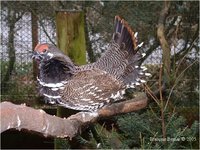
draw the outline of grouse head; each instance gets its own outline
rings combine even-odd
[[[74,67],[74,65],[70,58],[66,55],[60,50],[55,46],[52,44],[45,43],[41,44],[37,44],[37,45],[34,50],[33,53],[33,54],[32,58],[34,59],[41,64],[41,63],[45,63],[50,61],[53,60],[59,61],[66,65],[66,66],[70,67]]]
[[[63,52],[61,51],[55,46],[51,44],[44,43],[42,44],[38,44],[35,48],[33,54],[33,58],[39,61],[48,61],[53,58],[56,59],[62,59],[60,60],[65,59],[62,61],[67,61],[71,62],[70,58],[63,54]]]

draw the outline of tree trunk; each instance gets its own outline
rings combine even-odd
[[[58,47],[73,60],[73,62],[79,65],[87,64],[86,63],[86,47],[84,25],[84,13],[80,11],[58,11],[56,15],[56,21],[57,37]]]
[[[37,10],[34,10],[34,12],[31,12],[31,18],[32,32],[32,45],[33,51],[34,49],[38,43],[38,27],[37,20],[38,22],[37,12],[36,14]],[[33,76],[34,80],[36,80],[38,73],[38,68],[37,64],[33,59]]]
[[[15,56],[14,41],[14,36],[15,30],[14,32],[16,20],[15,16],[15,12],[10,10],[8,10],[8,16],[9,20],[8,25],[9,29],[8,42],[7,48],[8,46],[8,53],[9,59],[8,68],[5,75],[3,80],[2,83],[2,92],[6,92],[9,88],[8,85],[8,81],[9,81],[12,74],[12,70],[13,71],[16,58]]]
[[[169,85],[170,81],[170,68],[171,63],[170,56],[170,47],[166,39],[165,32],[165,25],[164,25],[166,20],[167,14],[168,16],[170,6],[170,2],[165,0],[163,8],[161,11],[159,18],[158,24],[157,35],[159,39],[161,47],[163,51],[163,55],[162,57],[163,61],[164,79],[164,85]],[[161,69],[159,77],[159,81],[160,95],[160,101],[161,117],[162,133],[164,140],[166,137],[166,130],[164,114],[164,107],[161,87],[162,87],[161,81],[162,75],[162,71]],[[164,144],[166,144],[166,141],[163,141]]]
[[[159,18],[157,31],[157,35],[160,42],[161,47],[163,51],[163,55],[162,57],[163,61],[164,77],[164,82],[168,84],[170,81],[170,67],[171,63],[170,56],[170,47],[166,39],[165,32],[165,25],[164,25],[166,20],[167,14],[168,16],[170,6],[170,2],[169,1],[165,1],[164,4],[164,6],[162,10],[161,11]]]

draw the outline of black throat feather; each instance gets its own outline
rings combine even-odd
[[[69,66],[64,62],[60,60],[56,59],[50,59],[50,60],[43,62],[41,62],[40,69],[39,77],[43,82],[48,83],[57,83],[65,80],[69,80],[72,77],[73,73],[73,72],[70,66]]]

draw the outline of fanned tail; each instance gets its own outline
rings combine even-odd
[[[115,17],[115,22],[113,38],[114,42],[118,44],[122,49],[120,50],[124,50],[124,48],[126,48],[126,50],[132,52],[136,52],[135,49],[136,51],[137,45],[137,37],[133,35],[135,35],[135,34],[130,27],[127,22],[123,19],[122,19],[118,16]],[[126,46],[126,47],[122,47],[122,46]]]
[[[145,73],[146,69],[144,66],[140,67],[139,65],[140,63],[140,59],[146,54],[142,54],[137,50],[139,50],[143,43],[142,43],[138,45],[137,40],[137,33],[134,33],[131,28],[125,20],[120,18],[121,17],[117,16],[115,17],[114,30],[114,31],[111,44],[110,44],[109,48],[106,52],[94,65],[98,68],[105,71],[110,74],[121,80],[127,87],[133,87],[140,84],[145,82],[143,78],[150,75],[149,73]]]

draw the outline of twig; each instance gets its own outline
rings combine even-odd
[[[195,61],[184,69],[179,75],[176,79],[174,84],[171,89],[166,103],[164,108],[164,112],[165,111],[169,102],[169,100],[173,91],[177,84],[178,84],[179,80],[186,70],[191,67],[191,66],[197,62],[197,60],[195,60]]]
[[[160,98],[160,105],[161,117],[162,131],[163,137],[165,140],[166,136],[166,129],[165,125],[164,110],[164,106],[162,94],[162,74],[163,68],[161,64],[159,75],[159,84]],[[166,143],[165,141],[164,143]]]
[[[165,25],[166,17],[168,16],[170,7],[170,1],[164,1],[163,9],[162,9],[160,13],[158,22],[157,35],[160,42],[163,53],[163,62],[164,72],[164,76],[168,79],[166,80],[170,81],[170,69],[171,65],[170,54],[171,56],[170,52],[170,50],[171,52],[170,47],[166,39],[165,32],[164,33],[165,29]]]
[[[151,90],[146,84],[145,86],[145,90],[149,97],[153,99],[159,107],[159,104],[157,96],[159,92],[160,91],[152,92]]]

